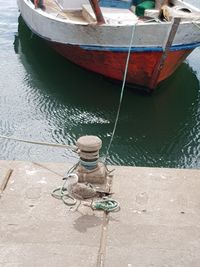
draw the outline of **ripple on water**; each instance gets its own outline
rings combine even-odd
[[[1,34],[0,41],[0,134],[27,139],[49,142],[74,144],[77,138],[86,134],[98,135],[103,141],[103,147],[100,154],[105,153],[110,140],[115,120],[121,85],[114,85],[98,76],[82,70],[58,56],[43,42],[32,34],[19,19],[19,30],[18,28],[18,16],[16,0],[0,1],[0,30]],[[200,52],[196,50],[195,54],[188,59],[189,65],[183,64],[176,74],[162,85],[155,95],[147,96],[138,94],[126,89],[116,133],[110,151],[110,162],[114,164],[142,166],[193,167],[200,167],[199,157],[200,151],[200,111],[199,90],[200,64],[198,60]],[[76,162],[78,156],[69,150],[30,145],[0,139],[1,158],[10,159],[65,161]]]

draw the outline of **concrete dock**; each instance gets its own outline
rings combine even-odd
[[[60,200],[51,197],[52,190],[61,185],[63,176],[71,166],[64,164],[55,164],[7,161],[0,161],[0,267],[61,267],[65,266],[70,267],[88,267],[92,266],[121,267],[125,266],[130,267],[182,267],[187,266],[200,267],[200,170],[186,170],[150,168],[116,167],[112,183],[113,198],[119,201],[121,208],[119,212],[106,214],[102,211],[94,211],[89,207],[82,205],[74,212]]]

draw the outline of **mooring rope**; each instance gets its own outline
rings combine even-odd
[[[199,29],[200,29],[200,25],[199,25],[195,22],[193,20],[192,24],[198,28]]]
[[[78,148],[74,145],[61,144],[51,143],[42,142],[27,140],[15,138],[10,137],[6,136],[0,135],[0,138],[20,142],[31,144],[39,145],[48,146],[54,147],[65,148],[70,149],[74,151],[78,150],[76,149]]]
[[[131,49],[134,37],[136,27],[137,23],[137,21],[134,25],[133,23],[131,38],[129,46],[129,48],[127,56],[125,68],[121,90],[119,103],[116,116],[114,127],[112,133],[108,147],[106,152],[105,161],[106,162],[109,155],[109,151],[114,138],[114,137],[116,130],[120,112],[123,98],[125,85],[126,81],[127,74],[128,70],[129,61],[130,57]]]

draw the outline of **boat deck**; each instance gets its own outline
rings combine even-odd
[[[52,0],[46,0],[45,3],[45,12],[52,16],[56,17],[57,18],[63,19],[70,22],[84,24],[91,24],[96,23],[96,19],[93,11],[90,5],[83,5],[81,10],[64,10],[58,5],[56,1]],[[131,25],[135,23],[135,22],[138,18],[131,10],[127,9],[112,8],[102,7],[101,10],[105,19],[107,25],[108,24],[129,24]],[[148,20],[148,18],[140,18],[140,22],[144,22]]]
[[[71,20],[81,23],[85,23],[87,22],[85,18],[84,18],[82,14],[82,10],[70,11],[63,11],[57,3],[53,0],[45,0],[45,12],[46,12],[51,15],[55,16],[55,17],[67,20]]]
[[[82,23],[80,24],[96,23],[96,19],[90,5],[83,5],[81,10],[63,10],[58,4],[55,0],[45,0],[45,12],[57,18],[60,18],[69,21],[73,21],[73,23]],[[186,4],[179,0],[180,1],[174,1],[174,8],[167,6],[163,11],[165,15],[166,21],[170,21],[173,16],[179,16],[183,21],[199,20],[200,16],[200,10],[192,7],[192,6]],[[109,8],[101,8],[102,12],[105,19],[106,19],[107,14],[109,19],[106,20],[106,24],[113,24],[113,21],[121,17],[118,23],[121,24],[125,20],[127,24],[131,24],[131,15],[134,22],[137,17],[134,12],[134,7],[133,10],[129,9],[124,9],[112,8],[108,11]],[[146,22],[150,19],[154,19],[159,22],[158,15],[159,17],[159,10],[153,9],[147,9],[144,17],[139,17],[139,22]],[[187,10],[191,9],[189,13],[182,10]],[[111,21],[109,17],[111,13]],[[119,12],[116,15],[115,12]],[[126,21],[128,16],[128,22]],[[113,20],[113,15],[115,16]]]

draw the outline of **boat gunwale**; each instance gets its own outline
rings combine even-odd
[[[90,23],[85,20],[85,22],[84,23],[84,19],[82,16],[83,21],[82,23],[78,22],[75,20],[58,17],[54,16],[50,13],[46,12],[46,11],[39,8],[36,9],[34,5],[31,1],[32,0],[21,0],[25,3],[30,6],[31,9],[41,15],[51,19],[69,24],[83,25],[83,26],[87,25],[91,25],[94,27],[95,25],[99,27],[124,27],[128,26],[132,27],[134,25],[138,26],[155,25],[169,25],[173,22],[171,21],[164,21],[156,19],[153,21],[146,21],[140,20],[140,17],[138,17],[138,20],[134,21],[137,23],[129,24],[114,24],[108,23],[102,24],[100,25],[95,22],[96,23]],[[199,20],[191,20],[185,21],[187,20],[181,20],[180,24],[182,25],[187,24],[195,23],[200,26],[200,17]],[[65,12],[58,6],[60,9],[60,11],[67,15],[68,14],[73,13],[73,11],[72,10],[66,11]],[[196,7],[192,5],[185,2],[184,1],[184,5],[187,6],[195,8]],[[75,13],[78,10],[74,10]],[[200,12],[200,9],[197,10]],[[57,2],[55,1],[54,1],[55,3]],[[153,17],[152,20],[154,19]]]
[[[72,21],[51,16],[51,15],[44,11],[40,9],[35,9],[34,4],[29,0],[17,0],[20,1],[27,5],[27,8],[31,8],[32,12],[53,21],[70,25],[73,25],[78,27],[99,28],[108,27],[117,29],[126,27],[126,29],[131,29],[135,25],[136,28],[159,25],[169,29],[173,22],[165,22],[157,23],[159,22],[139,23],[131,25],[117,25],[105,24],[101,25],[86,23],[87,24],[77,23],[76,24]],[[52,39],[51,37],[45,36],[36,31],[27,20],[22,16],[26,23],[33,32],[40,37],[48,41],[52,41],[56,43],[60,43],[67,44],[76,45],[85,50],[104,51],[123,52],[127,52],[128,47],[127,45],[103,44],[96,45],[96,44],[80,44],[72,42],[61,42],[57,40]],[[137,44],[131,47],[131,52],[158,52],[163,51],[164,43],[162,45],[150,44],[151,45],[146,44],[144,46]],[[170,51],[186,50],[193,49],[200,46],[200,40],[195,41],[183,43],[176,43],[170,47]],[[182,21],[180,25],[186,25],[193,24],[193,21]],[[196,25],[197,23],[200,27],[200,21],[195,21]]]
[[[102,24],[100,25],[95,22],[96,23],[90,23],[87,21],[81,23],[74,20],[58,17],[54,16],[50,13],[46,12],[46,11],[39,8],[35,8],[34,4],[30,1],[32,0],[20,0],[22,1],[28,5],[33,11],[41,15],[54,20],[57,21],[63,22],[67,24],[74,24],[84,26],[90,25],[93,27],[97,26],[98,27],[125,27],[129,26],[131,27],[135,25],[137,26],[156,25],[169,25],[172,23],[169,21],[160,21],[162,20],[146,21],[140,20],[138,16],[138,20],[132,21],[136,23],[128,24],[114,24],[108,23]],[[74,11],[70,10],[68,11],[62,12],[67,15],[68,12],[71,13]],[[186,21],[182,21],[187,23],[189,23]],[[63,10],[61,9],[60,9],[61,11]],[[152,20],[154,19],[153,17]]]

